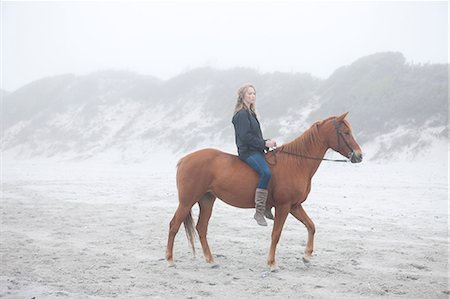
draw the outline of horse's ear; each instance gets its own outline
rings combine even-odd
[[[336,118],[337,121],[343,121],[349,112],[347,112],[341,115]]]

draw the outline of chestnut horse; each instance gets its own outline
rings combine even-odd
[[[276,269],[275,252],[286,218],[290,213],[307,227],[308,239],[303,260],[307,263],[312,255],[315,230],[314,224],[301,205],[306,200],[311,188],[311,180],[319,166],[326,152],[330,148],[348,158],[353,163],[358,163],[362,161],[362,153],[352,134],[352,129],[349,123],[345,118],[348,112],[340,116],[329,118],[315,123],[299,137],[271,153],[266,155],[272,174],[268,188],[269,192],[267,207],[275,207],[275,214],[270,247],[267,263],[271,270]],[[191,209],[195,203],[199,203],[199,217],[196,227],[206,261],[214,266],[214,260],[206,238],[208,225],[215,199],[218,198],[230,205],[240,208],[255,208],[254,196],[258,180],[258,174],[235,155],[228,154],[214,149],[204,149],[192,153],[179,160],[176,178],[179,200],[178,207],[171,221],[166,252],[166,256],[169,266],[173,266],[173,250],[174,240],[181,224],[184,223],[188,238],[195,254],[194,243],[195,231],[191,213]]]

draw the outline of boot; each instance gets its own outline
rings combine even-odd
[[[265,218],[272,220],[274,220],[274,217],[271,211],[271,208],[267,208],[267,206],[264,213]]]
[[[265,207],[266,202],[268,194],[268,191],[264,189],[257,188],[256,190],[255,197],[255,205],[256,211],[254,217],[258,224],[259,225],[263,226],[267,226],[267,223],[264,217]]]

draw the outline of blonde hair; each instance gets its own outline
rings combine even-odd
[[[246,93],[249,88],[253,88],[255,91],[256,93],[256,90],[254,86],[250,84],[247,84],[239,88],[237,94],[238,94],[236,103],[234,113],[235,114],[243,109],[248,109],[244,102],[244,97]],[[254,104],[250,104],[250,110],[256,114],[256,105]]]

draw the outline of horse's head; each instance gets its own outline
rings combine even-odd
[[[337,152],[350,159],[351,163],[360,163],[362,160],[362,152],[360,147],[356,141],[353,135],[351,126],[349,122],[344,118],[347,116],[348,112],[340,116],[327,119],[321,125],[320,132],[323,132],[323,139],[327,142],[328,146]]]

